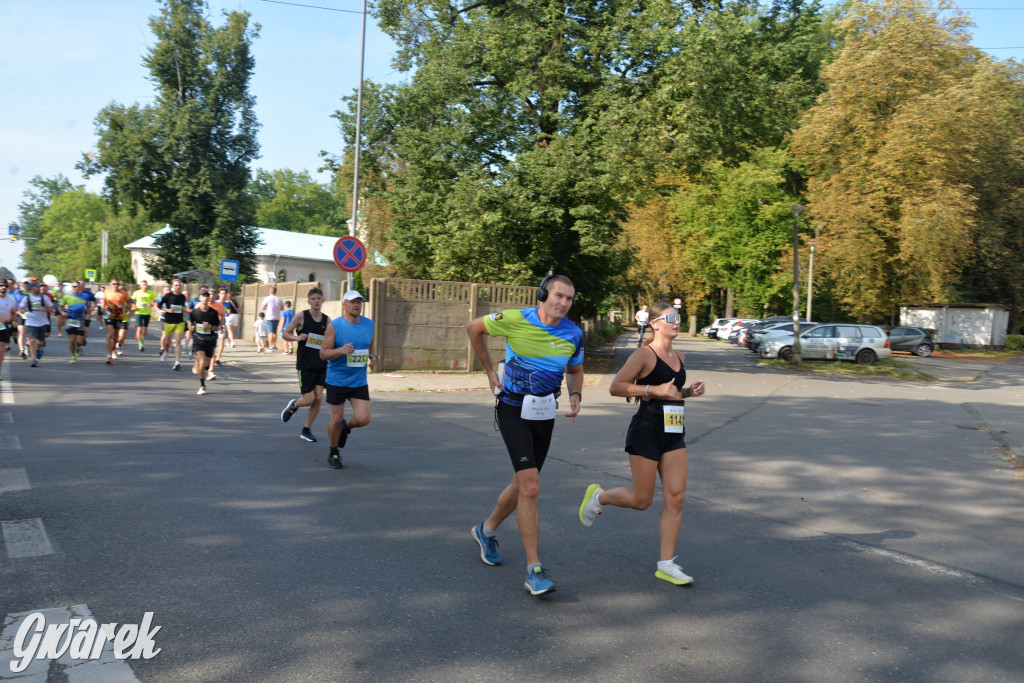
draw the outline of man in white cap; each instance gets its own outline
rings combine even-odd
[[[332,320],[326,328],[320,352],[321,359],[328,362],[326,382],[326,402],[331,406],[331,418],[328,428],[330,447],[328,462],[330,467],[340,469],[342,465],[339,449],[345,447],[349,433],[354,429],[368,425],[371,415],[367,376],[367,366],[374,368],[377,357],[370,353],[375,322],[361,315],[364,298],[357,290],[348,290],[343,297],[342,308],[343,315]],[[345,420],[344,404],[347,399],[352,405],[352,416]]]

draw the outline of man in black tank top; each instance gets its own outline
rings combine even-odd
[[[318,288],[312,288],[308,294],[309,309],[294,317],[282,334],[283,340],[298,342],[296,353],[296,366],[299,378],[301,398],[291,399],[281,414],[282,421],[287,423],[300,407],[309,407],[306,420],[300,436],[304,440],[312,442],[318,441],[310,429],[319,412],[326,383],[327,362],[320,359],[320,350],[325,332],[330,320],[321,310],[324,299],[323,292]]]

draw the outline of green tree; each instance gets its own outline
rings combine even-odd
[[[21,267],[31,272],[35,272],[34,252],[36,248],[36,242],[43,234],[40,229],[40,223],[45,212],[59,196],[75,188],[72,184],[62,173],[52,178],[45,178],[41,176],[35,176],[29,181],[30,189],[23,192],[25,200],[19,203],[19,211],[18,222],[21,238],[33,238],[25,240],[25,249],[22,255]]]
[[[734,165],[748,160],[762,148],[782,145],[803,110],[810,106],[821,90],[819,75],[821,61],[829,54],[829,36],[824,32],[819,1],[777,0],[769,4],[745,2],[712,3],[713,10],[692,13],[685,19],[661,68],[652,74],[650,93],[623,124],[639,140],[648,142],[662,164],[667,164],[676,172],[699,173],[707,163]]]
[[[259,237],[254,226],[254,201],[248,190],[251,162],[258,157],[257,127],[249,85],[254,63],[249,49],[259,30],[244,12],[226,12],[224,26],[217,28],[207,20],[208,7],[203,0],[163,0],[159,14],[149,21],[157,41],[143,59],[156,92],[153,105],[108,105],[97,116],[98,156],[84,159],[80,166],[87,174],[105,174],[105,188],[117,212],[135,216],[143,212],[153,221],[170,224],[171,230],[157,238],[158,253],[150,267],[159,278],[196,267],[216,271],[221,258],[239,260],[241,273],[253,272]]]
[[[792,237],[792,214],[788,207],[796,202],[789,189],[786,152],[772,148],[755,151],[750,160],[731,167],[720,161],[706,164],[706,172],[699,183],[695,181],[680,189],[673,197],[677,226],[676,238],[680,248],[680,261],[688,264],[690,276],[683,285],[689,309],[719,288],[735,291],[735,307],[741,314],[758,317],[765,311],[784,310],[786,292],[792,285],[792,261],[784,258]],[[787,271],[788,277],[777,277]]]
[[[101,268],[102,234],[105,230],[108,234],[108,256],[107,265],[100,274],[101,278],[118,277],[131,281],[133,275],[129,253],[123,249],[124,245],[156,230],[157,226],[147,221],[143,213],[133,217],[126,214],[115,215],[107,202],[101,196],[78,187],[57,196],[43,213],[37,224],[39,237],[32,242],[31,252],[25,252],[25,267],[36,275],[53,274],[64,280],[84,277],[85,268]]]
[[[997,64],[970,44],[970,18],[947,1],[882,0],[852,5],[837,25],[843,39],[838,58],[822,71],[827,90],[805,118],[792,143],[793,155],[809,178],[808,195],[811,218],[821,229],[819,272],[836,283],[844,305],[856,318],[887,318],[899,302],[954,302],[965,300],[1011,303],[1019,315],[1024,299],[1024,272],[1019,257],[1024,235],[1021,190],[1024,178],[1020,142],[1024,137],[1022,66],[1011,63]]]
[[[318,183],[305,171],[297,173],[288,169],[270,171],[259,170],[250,186],[250,192],[256,201],[256,222],[260,227],[313,234],[338,235],[347,234],[345,208],[344,204],[346,197],[335,194],[328,185]]]

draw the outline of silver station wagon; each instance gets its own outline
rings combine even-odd
[[[800,334],[801,352],[802,359],[840,360],[853,361],[862,364],[871,364],[891,356],[889,337],[881,327],[872,325],[837,323],[827,323],[818,325]],[[793,336],[791,333],[766,340],[761,346],[760,355],[765,358],[778,358],[789,361],[792,357]]]

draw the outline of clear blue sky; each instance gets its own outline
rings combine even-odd
[[[105,0],[98,2],[59,0],[0,0],[0,90],[3,94],[0,127],[0,264],[22,275],[18,266],[23,243],[13,244],[6,238],[6,225],[18,218],[18,205],[31,177],[64,174],[74,183],[99,191],[99,179],[83,180],[74,168],[82,153],[95,147],[94,117],[111,100],[124,104],[150,101],[153,91],[140,61],[153,40],[147,21],[158,9],[155,0]],[[254,0],[210,0],[209,5],[214,22],[220,26],[222,10],[247,10],[263,28],[253,47],[256,64],[251,90],[256,95],[262,153],[257,168],[317,171],[320,151],[343,152],[339,131],[330,114],[341,106],[341,97],[352,93],[358,84],[361,0],[297,0],[293,2],[347,11],[334,11]],[[974,43],[999,59],[1024,59],[1024,0],[961,0],[977,24]],[[390,67],[395,45],[377,29],[371,16],[367,23],[365,77],[371,81],[391,83],[404,78]]]

